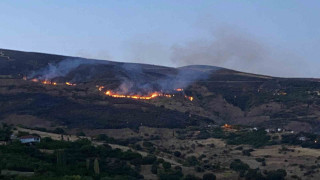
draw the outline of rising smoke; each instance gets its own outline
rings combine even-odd
[[[280,76],[305,76],[304,72],[301,68],[301,59],[296,56],[292,53],[288,53],[286,50],[273,47],[251,35],[229,28],[224,27],[212,32],[210,38],[203,40],[196,40],[188,42],[182,45],[174,45],[172,48],[172,54],[171,58],[172,62],[178,66],[197,64],[202,64],[223,67],[253,73]]]
[[[37,71],[34,71],[28,75],[28,78],[36,78],[42,80],[51,80],[55,78],[67,76],[70,72],[76,69],[82,65],[95,64],[106,64],[109,62],[107,61],[98,61],[85,59],[79,58],[69,58],[71,59],[66,59],[61,61],[57,63],[53,63],[49,64],[45,67]]]

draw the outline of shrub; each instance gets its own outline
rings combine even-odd
[[[77,132],[76,135],[79,136],[86,136],[86,134],[85,133],[81,131],[82,132]]]
[[[190,174],[189,174],[185,176],[184,179],[185,180],[198,180],[200,179],[195,176]]]
[[[207,173],[203,175],[203,180],[215,180],[216,178],[217,177],[213,174],[211,173]]]
[[[267,174],[267,180],[284,180],[286,175],[287,175],[286,171],[283,169],[279,169],[275,171],[269,171]]]
[[[265,179],[261,173],[258,169],[249,169],[245,176],[246,180],[261,180]]]
[[[64,134],[66,132],[61,128],[55,128],[57,129],[53,130],[53,133],[60,134]]]
[[[181,178],[183,175],[181,171],[167,170],[169,171],[160,171],[158,175],[160,180],[174,180],[181,179]]]
[[[180,166],[176,166],[173,168],[177,171],[182,171],[182,168]]]
[[[158,170],[158,164],[154,163],[153,165],[152,163],[151,170],[151,171],[153,174],[157,174]]]
[[[165,170],[167,170],[171,168],[171,163],[167,162],[163,162],[162,165]]]
[[[147,155],[147,156],[142,158],[142,164],[152,164],[156,162],[157,161],[157,157],[154,155],[149,155],[151,154]]]
[[[186,162],[185,161],[186,166],[197,166],[195,165],[199,164],[199,162],[195,156],[189,156],[191,157],[187,157]]]
[[[230,164],[230,168],[235,171],[239,172],[243,171],[247,171],[249,169],[249,165],[248,165],[244,163],[239,159],[236,159]]]
[[[179,151],[175,151],[174,154],[174,156],[179,157],[181,156],[181,152]]]

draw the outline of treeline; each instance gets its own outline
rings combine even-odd
[[[284,180],[287,175],[287,173],[284,169],[280,169],[271,171],[266,171],[266,170],[262,172],[260,169],[251,169],[248,164],[247,164],[243,162],[239,159],[235,159],[230,165],[230,169],[231,169],[239,173],[239,176],[246,179],[251,180],[257,179],[262,180]]]
[[[150,163],[149,159],[143,158],[140,154],[129,151],[123,152],[118,149],[112,149],[109,145],[93,146],[89,140],[83,139],[74,142],[56,141],[49,138],[44,138],[39,144],[32,146],[24,145],[17,141],[5,146],[0,146],[0,170],[11,170],[25,172],[35,172],[34,176],[27,179],[67,179],[78,175],[82,179],[91,178],[95,179],[106,178],[135,179],[140,179],[144,177],[138,173],[136,167],[142,164]],[[2,176],[0,179],[19,179],[18,177]],[[46,153],[39,150],[41,149],[46,149]]]
[[[251,145],[255,147],[259,147],[272,144],[273,142],[269,140],[271,139],[269,135],[268,136],[264,129],[255,130],[249,131],[227,132],[226,132],[221,128],[215,128],[213,129],[208,129],[200,130],[200,132],[197,136],[198,139],[217,138],[225,139],[227,143],[227,144],[236,145],[246,144]],[[182,135],[180,132],[179,136],[180,138],[184,138],[186,137]]]
[[[297,134],[292,134],[282,135],[282,141],[280,141],[284,144],[295,145],[299,145],[303,147],[308,148],[320,149],[320,144],[319,139],[320,141],[320,136],[315,134],[310,133],[306,133],[302,132]]]

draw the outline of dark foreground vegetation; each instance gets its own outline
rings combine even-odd
[[[19,142],[14,142],[6,146],[0,146],[0,169],[5,170],[9,170],[25,172],[34,172],[35,176],[27,178],[25,176],[23,179],[72,179],[98,179],[102,178],[106,179],[110,178],[129,179],[141,179],[142,177],[130,164],[137,166],[142,163],[144,163],[141,155],[130,151],[124,152],[118,149],[112,149],[109,145],[93,146],[89,140],[83,139],[75,142],[55,141],[49,138],[44,138],[40,144],[32,146],[22,144]],[[3,176],[4,179],[19,179],[19,177]],[[40,151],[44,149],[47,151]]]

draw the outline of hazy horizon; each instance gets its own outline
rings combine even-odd
[[[2,25],[0,29],[0,47],[6,49],[37,52],[115,61],[153,64],[174,67],[197,64],[223,67],[241,71],[274,76],[289,77],[320,77],[319,65],[320,45],[320,23],[317,19],[320,12],[320,2],[314,0],[306,2],[298,1],[243,1],[239,2],[222,0],[214,1],[171,1],[94,1],[75,0],[65,1],[46,1],[32,0],[23,2],[14,0],[0,2]]]

